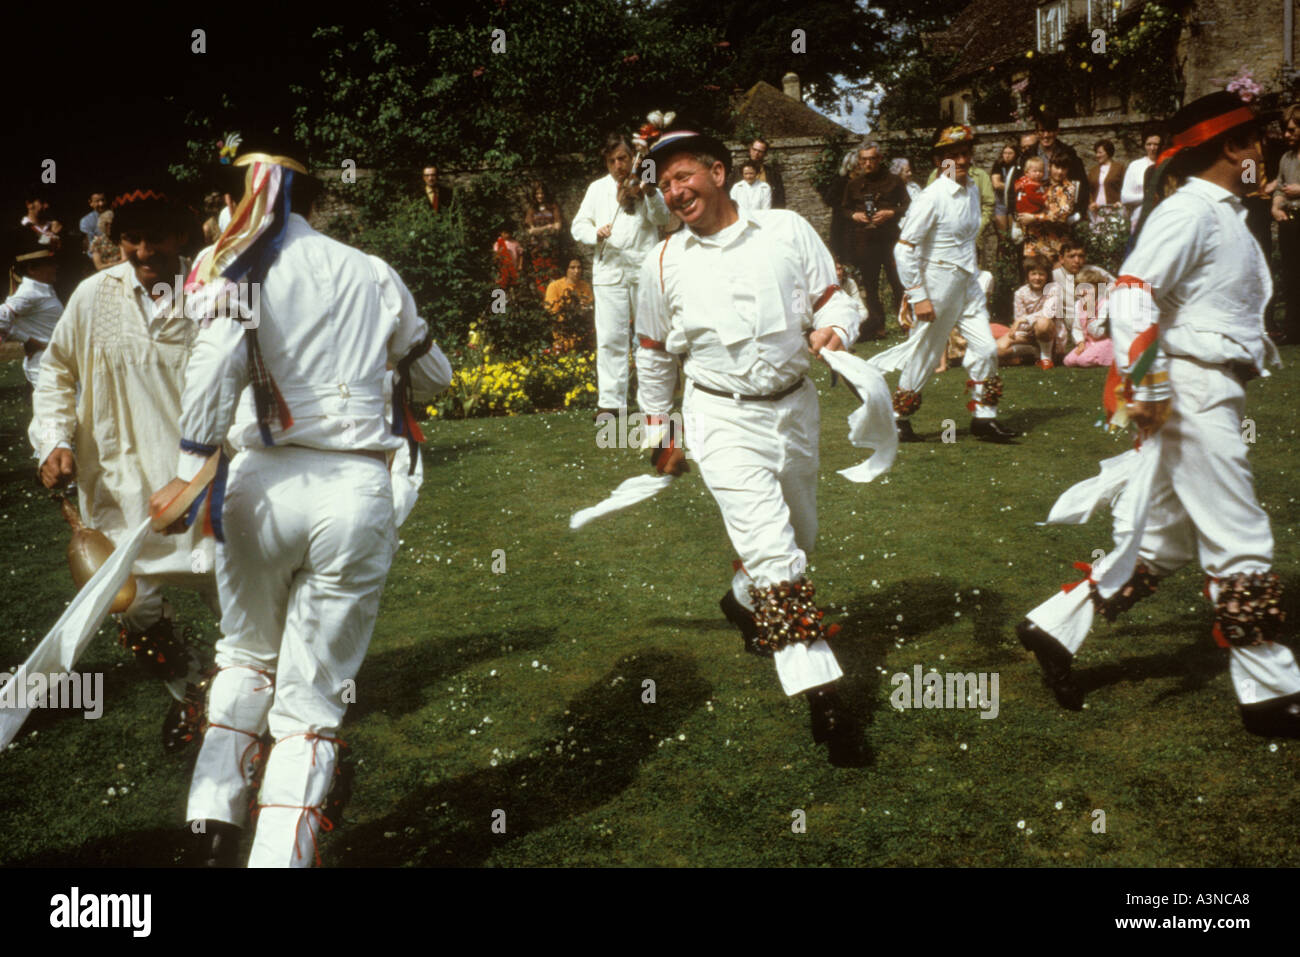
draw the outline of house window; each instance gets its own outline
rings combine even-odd
[[[1087,24],[1089,31],[1096,28],[1111,29],[1115,26],[1119,16],[1129,5],[1128,0],[1087,0],[1087,11],[1088,17]]]
[[[1056,53],[1061,47],[1068,17],[1068,0],[1055,0],[1053,2],[1040,5],[1037,9],[1037,23],[1038,51],[1044,53]]]

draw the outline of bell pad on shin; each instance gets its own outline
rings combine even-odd
[[[824,614],[812,601],[816,589],[811,582],[802,577],[794,582],[783,582],[764,588],[750,586],[750,592],[755,608],[754,617],[758,632],[755,641],[758,646],[774,653],[795,642],[811,643],[817,640],[831,637],[839,631],[839,625],[823,625]]]
[[[908,417],[918,411],[922,403],[922,392],[900,388],[895,391],[893,398],[893,407],[896,414],[902,417]]]
[[[188,675],[192,657],[183,639],[177,636],[171,621],[166,618],[161,618],[143,632],[132,632],[121,626],[119,632],[119,642],[121,646],[131,651],[142,667],[152,675],[164,681],[169,681]]]
[[[1282,588],[1280,578],[1276,573],[1270,571],[1235,575],[1219,580],[1219,589],[1215,605],[1215,633],[1230,645],[1240,647],[1256,646],[1279,639],[1286,617],[1281,604]]]

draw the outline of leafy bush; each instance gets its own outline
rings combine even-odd
[[[491,346],[481,344],[474,329],[469,361],[454,365],[453,385],[427,409],[429,415],[456,418],[498,415],[513,415],[575,407],[592,407],[595,394],[595,356],[592,351],[558,354],[548,349],[520,359],[500,359],[493,356]]]

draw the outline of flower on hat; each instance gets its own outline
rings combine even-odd
[[[1259,97],[1263,91],[1261,87],[1255,80],[1251,71],[1247,68],[1243,67],[1233,79],[1226,86],[1227,91],[1237,94],[1245,103],[1250,103]]]
[[[671,111],[665,112],[656,110],[648,114],[645,122],[633,135],[632,140],[637,149],[644,151],[662,135],[663,129],[671,125],[676,118],[676,113]]]
[[[223,140],[218,141],[219,155],[219,160],[222,165],[229,165],[235,157],[242,142],[242,136],[237,132],[232,133],[226,133]]]

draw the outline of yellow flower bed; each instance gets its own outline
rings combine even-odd
[[[582,400],[595,392],[595,354],[590,352],[556,355],[546,351],[520,360],[492,361],[489,347],[484,347],[480,364],[465,365],[454,371],[451,387],[427,411],[429,415],[455,418],[494,415],[512,415],[565,408],[583,404]]]

